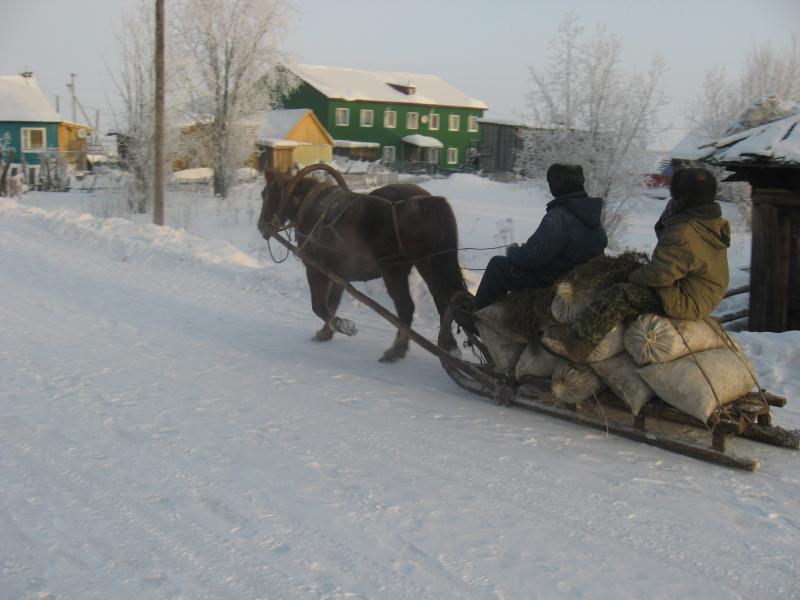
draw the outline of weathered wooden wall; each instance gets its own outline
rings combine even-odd
[[[800,192],[765,188],[753,188],[751,277],[749,329],[753,331],[782,331],[800,329]]]
[[[518,127],[503,124],[489,123],[480,123],[481,133],[479,168],[488,172],[510,172],[514,170],[518,150],[520,145]]]

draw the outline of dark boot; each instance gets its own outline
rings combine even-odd
[[[478,336],[479,334],[475,321],[474,314],[473,296],[467,292],[456,292],[451,299],[451,303],[453,310],[453,318],[460,327],[472,335]]]

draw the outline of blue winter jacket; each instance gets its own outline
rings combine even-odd
[[[608,241],[601,221],[603,204],[602,198],[589,197],[584,191],[561,195],[547,204],[546,213],[537,229],[524,245],[510,249],[508,257],[511,263],[525,270],[535,270],[539,276],[552,283],[564,275],[575,266],[603,253]]]

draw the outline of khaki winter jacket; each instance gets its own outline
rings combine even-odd
[[[650,263],[639,268],[629,275],[628,281],[642,286],[655,288],[661,298],[665,314],[673,318],[693,320],[709,315],[721,302],[729,283],[727,249],[730,245],[730,225],[721,215],[720,205],[716,203],[696,206],[664,218],[656,228],[658,240]]]

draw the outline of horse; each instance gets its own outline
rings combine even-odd
[[[265,171],[266,184],[262,192],[262,208],[257,227],[265,239],[285,227],[294,227],[298,246],[298,258],[309,257],[348,282],[382,278],[402,323],[411,327],[414,308],[408,281],[412,266],[416,268],[431,293],[441,320],[453,294],[466,289],[457,256],[458,240],[457,222],[447,198],[432,195],[417,185],[401,183],[388,185],[364,194],[350,192],[338,171],[325,164],[315,164],[305,168],[295,175]],[[306,274],[311,296],[312,310],[324,323],[311,339],[320,342],[329,341],[336,332],[354,336],[357,327],[351,321],[336,316],[344,288],[332,282],[325,274],[306,264]],[[409,333],[399,329],[393,343],[381,356],[380,362],[394,362],[406,356],[409,344]],[[439,342],[447,351],[458,347],[450,331],[441,334]],[[322,182],[308,174],[316,170],[327,171],[339,185]]]

